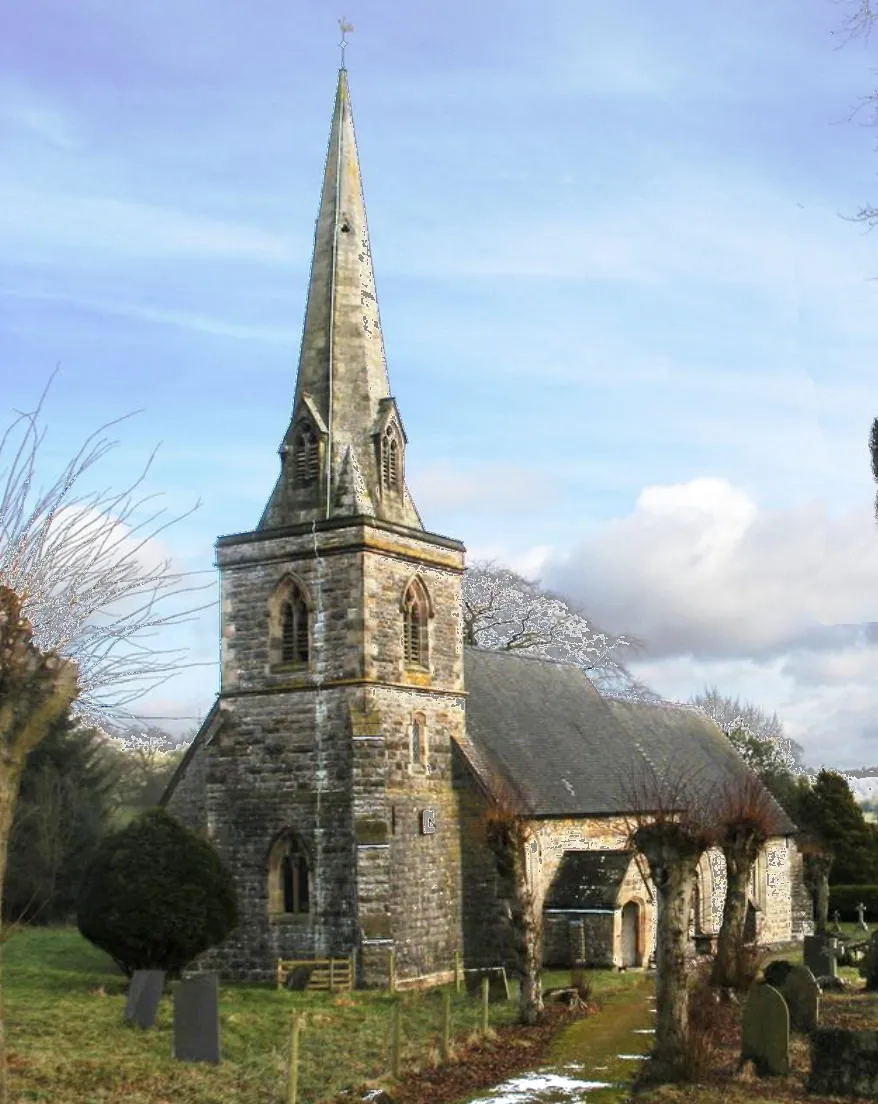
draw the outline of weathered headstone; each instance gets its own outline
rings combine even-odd
[[[466,988],[469,996],[480,996],[482,977],[487,977],[489,981],[489,1002],[509,1001],[510,997],[505,967],[485,967],[487,968],[469,969],[464,972]]]
[[[789,972],[784,980],[780,990],[788,1008],[791,1029],[799,1032],[810,1033],[816,1029],[819,1019],[819,1001],[820,989],[815,978],[809,969],[803,966],[794,966]]]
[[[865,986],[867,990],[873,991],[878,989],[878,930],[871,937],[863,962],[858,967],[859,972],[865,979]]]
[[[124,1016],[126,1022],[133,1023],[144,1029],[153,1026],[164,987],[165,973],[159,970],[139,970],[134,972],[130,983]]]
[[[174,995],[174,1055],[177,1060],[192,1062],[220,1062],[218,991],[218,978],[214,971],[182,980]]]
[[[786,1003],[780,993],[770,985],[762,983],[754,986],[751,990],[743,1010],[741,1063],[752,1059],[758,1076],[785,1076],[789,1074],[790,1065],[789,1048],[789,1014]]]
[[[816,978],[823,976],[835,977],[837,973],[836,963],[837,943],[834,937],[819,934],[805,937],[803,943],[803,954],[804,964]]]
[[[865,921],[864,917],[866,909],[864,903],[860,902],[856,909],[858,916],[858,927],[862,930],[868,932],[869,928]]]

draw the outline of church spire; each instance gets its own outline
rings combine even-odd
[[[424,527],[405,486],[404,459],[406,438],[388,380],[346,69],[339,73],[315,238],[292,418],[281,447],[282,471],[258,528],[269,529],[327,518],[367,515],[419,529]]]

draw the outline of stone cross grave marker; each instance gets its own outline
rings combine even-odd
[[[837,953],[837,943],[834,937],[822,935],[813,935],[804,937],[803,955],[804,963],[816,978],[823,977],[837,977],[836,961]]]
[[[757,1074],[761,1076],[785,1076],[789,1074],[790,1065],[789,1050],[789,1014],[786,1003],[780,993],[769,984],[756,984],[751,990],[743,1010],[741,1064],[749,1059],[753,1060]]]
[[[176,989],[174,996],[174,1055],[177,1060],[191,1062],[205,1061],[219,1063],[220,1057],[218,995],[218,978],[216,972],[209,972],[183,980]]]
[[[837,933],[841,934],[840,915],[839,911],[837,908],[833,913],[833,930]]]
[[[136,970],[133,974],[129,987],[124,1016],[126,1022],[133,1023],[144,1029],[153,1026],[164,987],[165,973],[159,970]]]
[[[489,1002],[508,1001],[510,997],[505,967],[487,967],[478,969],[469,969],[464,971],[466,988],[469,996],[479,996],[481,989],[481,980],[483,976],[487,976],[489,980]]]
[[[780,991],[788,1006],[790,1026],[795,1031],[809,1033],[815,1030],[819,1020],[819,1003],[820,989],[811,971],[806,966],[795,966],[788,972]]]
[[[869,930],[864,918],[866,908],[863,902],[861,902],[857,905],[856,909],[858,916],[858,927],[865,932]]]

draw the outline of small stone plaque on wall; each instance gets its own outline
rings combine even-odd
[[[434,834],[436,831],[436,814],[434,808],[430,807],[421,810],[420,815],[420,823],[421,835]]]

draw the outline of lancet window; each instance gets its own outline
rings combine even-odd
[[[269,908],[272,913],[291,914],[307,914],[309,910],[309,865],[303,848],[293,833],[286,833],[277,840],[272,850],[269,861]]]
[[[413,580],[406,589],[403,604],[404,659],[407,666],[417,666],[426,667],[428,663],[428,616],[429,612],[427,596],[423,586],[418,580]]]

